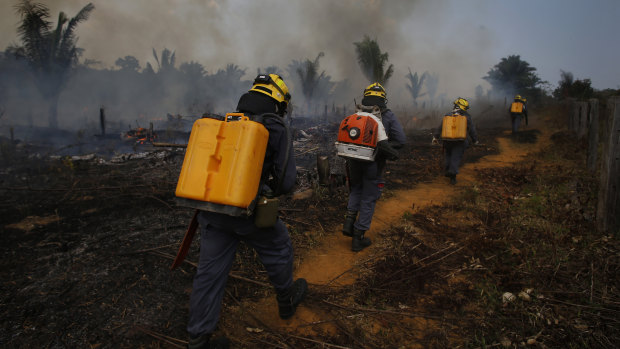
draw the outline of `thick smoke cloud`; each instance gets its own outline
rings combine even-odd
[[[136,57],[143,69],[148,62],[156,66],[152,53],[153,48],[158,52],[165,48],[175,51],[177,64],[193,61],[201,63],[211,75],[231,62],[247,72],[243,80],[251,80],[259,69],[277,65],[283,73],[292,60],[314,59],[319,52],[324,52],[320,68],[335,81],[349,79],[352,90],[347,98],[360,98],[362,89],[368,84],[357,64],[353,42],[361,41],[365,34],[377,40],[383,52],[389,53],[389,63],[394,64],[395,72],[387,87],[391,105],[409,106],[411,102],[405,86],[408,69],[421,73],[425,71],[439,73],[439,94],[445,93],[449,99],[455,96],[473,97],[476,85],[487,84],[481,79],[497,60],[490,52],[494,38],[493,33],[463,18],[449,21],[444,21],[447,11],[456,11],[448,1],[324,0],[305,1],[301,0],[282,1],[276,0],[247,1],[243,0],[104,0],[92,0],[96,8],[89,19],[77,26],[78,46],[85,49],[83,57],[100,61],[99,69],[115,69],[114,64],[117,58],[129,55]],[[0,4],[1,19],[0,50],[9,44],[17,42],[16,29],[18,19],[13,8],[16,2],[7,0]],[[75,0],[42,0],[50,8],[54,24],[59,10],[73,16],[89,1]],[[337,103],[347,103],[350,101],[329,101]]]

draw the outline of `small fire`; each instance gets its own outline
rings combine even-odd
[[[147,129],[142,127],[138,127],[138,128],[130,130],[124,134],[124,139],[129,140],[134,140],[138,144],[143,144],[154,141],[158,138],[156,133],[151,129]]]

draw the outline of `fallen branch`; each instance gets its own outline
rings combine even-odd
[[[315,225],[313,223],[309,223],[297,220],[292,218],[286,217],[280,217],[282,220],[287,221],[291,221],[293,222],[307,225],[311,226]]]
[[[144,332],[144,333],[178,348],[184,348],[188,345],[187,341],[168,336],[148,329],[143,327],[139,325],[134,325],[134,329],[135,328],[140,331]]]
[[[353,311],[358,311],[372,313],[379,313],[395,315],[410,317],[418,317],[430,319],[459,321],[460,320],[482,320],[482,318],[466,317],[450,317],[433,315],[418,313],[413,313],[394,311],[377,309],[371,308],[351,307],[345,306],[324,300],[321,301],[325,303],[339,308],[348,310]]]
[[[158,142],[154,142],[151,144],[155,147],[172,147],[183,148],[187,148],[187,144],[180,144],[168,143]]]
[[[271,287],[271,285],[267,283],[262,282],[247,278],[234,274],[232,272],[228,274],[230,278],[231,278],[256,284],[257,285],[265,287]],[[148,252],[155,255],[169,259],[175,260],[173,259],[177,258],[175,256],[158,251],[154,250],[149,250]],[[185,259],[184,262],[196,268],[198,267],[197,263],[189,261],[190,260]]]
[[[309,149],[305,151],[298,153],[295,154],[295,156],[303,155],[304,154],[318,149],[321,147],[314,147],[316,148]]]

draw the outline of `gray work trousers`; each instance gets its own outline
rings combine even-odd
[[[465,141],[443,141],[444,155],[444,168],[446,175],[451,176],[455,176],[459,173],[459,169],[465,150],[467,146]]]
[[[206,212],[200,212],[198,219],[200,226],[200,254],[198,266],[194,279],[192,292],[190,298],[189,320],[186,331],[193,337],[214,332],[220,315],[222,301],[229,272],[233,263],[239,242],[243,241],[256,251],[267,272],[270,281],[278,293],[288,290],[292,286],[293,256],[293,249],[289,234],[283,222],[279,219],[274,227],[268,228],[258,228],[253,224],[254,220],[228,216],[221,214]]]
[[[513,134],[518,132],[519,129],[523,118],[523,115],[521,114],[513,114],[511,115],[512,123],[512,132]]]
[[[356,222],[354,224],[354,228],[364,231],[369,230],[374,213],[376,202],[380,197],[385,183],[381,175],[386,161],[365,162],[352,160],[347,160],[348,171],[349,175],[350,191],[347,210],[352,211],[359,212]]]

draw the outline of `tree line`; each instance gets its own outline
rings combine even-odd
[[[20,43],[8,47],[0,55],[0,73],[4,77],[0,82],[0,108],[14,99],[28,100],[37,94],[47,106],[48,126],[58,128],[58,104],[62,93],[77,100],[95,105],[109,103],[125,105],[125,113],[149,114],[171,107],[189,114],[200,114],[220,108],[232,108],[251,82],[243,78],[252,74],[232,63],[211,73],[201,64],[195,61],[183,62],[177,68],[175,51],[165,48],[159,53],[154,49],[152,53],[156,65],[147,62],[143,68],[134,56],[119,57],[115,63],[116,69],[95,69],[96,62],[89,60],[79,61],[84,51],[77,46],[76,28],[79,24],[87,20],[96,7],[90,2],[70,19],[63,11],[58,14],[56,25],[50,20],[51,14],[46,5],[30,0],[20,0],[15,7],[20,20],[17,30]],[[491,85],[488,95],[507,97],[518,93],[535,102],[549,96],[558,99],[571,97],[590,98],[594,93],[589,79],[574,79],[571,73],[564,71],[558,87],[550,96],[544,87],[547,82],[541,80],[536,73],[536,69],[516,54],[501,59],[483,78]],[[295,107],[306,113],[311,112],[313,104],[346,99],[351,87],[348,80],[334,81],[320,66],[320,60],[326,55],[321,51],[314,59],[294,60],[283,70],[275,66],[259,68],[257,73],[274,73],[289,77],[287,81],[295,91],[301,91],[301,97]],[[389,63],[389,54],[381,50],[377,40],[365,35],[362,40],[353,44],[361,72],[368,81],[387,85],[394,74],[394,65]],[[427,96],[431,102],[437,98],[439,74],[427,72],[419,73],[408,68],[406,87],[413,105],[417,107],[418,99]],[[478,98],[484,93],[480,84],[474,92]]]

